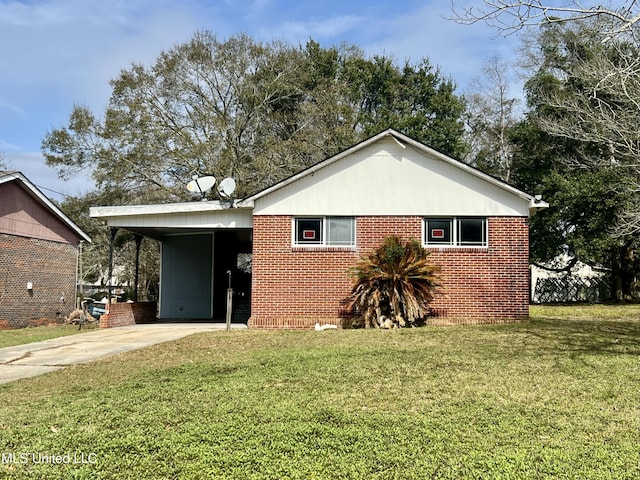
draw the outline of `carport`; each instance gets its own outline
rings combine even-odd
[[[103,219],[111,229],[112,243],[116,230],[121,229],[131,232],[139,238],[146,237],[158,240],[161,245],[160,284],[158,316],[159,320],[193,320],[224,321],[227,307],[227,289],[233,288],[233,322],[246,322],[250,315],[251,284],[250,261],[252,250],[252,207],[237,207],[236,203],[216,201],[146,205],[91,207],[90,217]]]

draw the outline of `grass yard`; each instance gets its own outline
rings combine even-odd
[[[0,479],[192,479],[213,478],[268,479],[640,479],[640,307],[532,307],[532,320],[528,323],[470,327],[428,327],[408,330],[288,331],[253,331],[213,332],[0,386]]]
[[[54,326],[44,326],[5,330],[0,330],[0,348],[36,342],[46,340],[63,336],[72,335],[85,332],[95,328],[95,325],[86,325],[80,331],[77,325],[56,325]]]

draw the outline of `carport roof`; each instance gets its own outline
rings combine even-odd
[[[217,229],[252,229],[252,206],[238,207],[237,202],[204,201],[200,202],[172,203],[164,204],[116,206],[90,207],[90,217],[104,219],[110,227],[120,228],[149,237],[159,239],[171,234],[194,233],[201,231],[211,231]]]

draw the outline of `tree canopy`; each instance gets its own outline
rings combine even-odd
[[[526,85],[528,108],[526,119],[513,133],[518,158],[516,178],[522,188],[533,188],[533,182],[551,204],[551,208],[532,218],[532,257],[540,261],[548,260],[561,253],[568,253],[571,258],[607,269],[612,272],[615,294],[618,299],[637,296],[636,273],[640,267],[632,254],[638,247],[640,208],[640,136],[636,127],[640,118],[637,99],[640,94],[639,45],[628,35],[610,36],[610,23],[599,17],[567,23],[549,23],[529,46],[535,49],[528,59],[536,68]]]
[[[104,114],[99,116],[80,104],[74,107],[67,126],[50,131],[43,140],[43,151],[48,164],[57,168],[61,176],[69,176],[79,169],[91,171],[98,188],[126,191],[126,201],[173,201],[187,198],[185,186],[193,173],[236,177],[239,197],[264,188],[361,140],[388,127],[393,127],[449,155],[460,156],[464,150],[461,117],[465,105],[455,93],[455,84],[445,77],[424,58],[416,64],[396,65],[390,57],[378,56],[369,59],[355,46],[323,47],[311,40],[304,46],[293,46],[280,42],[263,43],[241,34],[220,42],[211,32],[198,32],[187,42],[162,53],[151,67],[134,63],[111,82],[112,94]]]
[[[462,7],[453,2],[453,20],[466,24],[484,22],[505,36],[517,33],[524,39],[520,62],[528,67],[525,92],[528,104],[524,120],[509,127],[508,134],[512,157],[511,181],[524,190],[543,194],[552,206],[531,218],[531,252],[533,261],[547,262],[560,254],[567,253],[572,260],[566,267],[578,260],[611,271],[616,298],[637,298],[640,264],[635,258],[640,230],[640,138],[638,131],[640,87],[640,7],[635,0],[590,5],[574,0],[559,2],[539,0],[484,0],[480,6]]]

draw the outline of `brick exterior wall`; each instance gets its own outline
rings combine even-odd
[[[100,317],[99,324],[99,328],[108,328],[132,325],[144,323],[150,323],[157,320],[157,302],[137,302],[135,303],[114,303],[107,306],[108,312],[104,314]]]
[[[316,322],[340,325],[342,301],[350,294],[351,282],[346,270],[360,257],[379,245],[386,236],[397,235],[407,238],[421,239],[423,218],[414,216],[384,217],[357,217],[356,222],[356,249],[291,247],[292,216],[255,216],[253,234],[253,273],[252,310],[249,326],[255,328],[312,328]],[[489,217],[489,249],[431,249],[433,263],[440,266],[443,288],[432,304],[437,315],[430,323],[450,324],[489,323],[528,319],[529,283],[528,256],[528,219],[524,217]]]
[[[528,318],[529,296],[529,248],[528,219],[524,217],[490,217],[488,226],[489,238],[489,249],[452,249],[444,250],[430,248],[433,263],[441,266],[442,291],[435,299],[433,305],[438,318],[431,320],[433,324],[461,323],[461,319],[468,324],[521,320]]]
[[[77,247],[71,244],[50,241],[4,234],[0,234],[0,328],[18,328],[64,322],[64,316],[68,316],[75,306]],[[27,282],[33,283],[33,291],[27,291]]]

